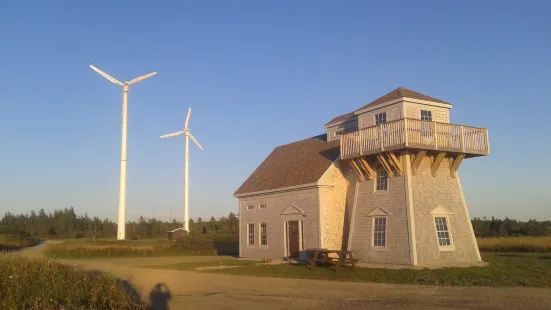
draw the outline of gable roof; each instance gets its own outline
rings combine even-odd
[[[406,97],[414,99],[429,101],[440,103],[447,103],[443,101],[420,93],[403,87],[400,87],[392,91],[362,107],[356,110],[357,111],[362,110],[368,107],[378,105],[383,103],[401,98]]]
[[[269,155],[260,165],[237,190],[234,195],[264,191],[295,186],[314,183],[318,181],[324,173],[338,157],[339,153],[339,140],[328,142],[325,134],[277,147]]]

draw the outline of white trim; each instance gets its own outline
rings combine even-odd
[[[388,216],[374,216],[372,220],[372,231],[371,246],[371,250],[374,251],[387,251],[387,241],[388,233],[387,235],[388,229]],[[385,220],[385,232],[384,230],[385,245],[383,246],[376,246],[375,243],[375,221],[376,219],[380,219],[382,218],[386,219]]]
[[[322,208],[321,197],[321,191],[322,190],[318,189],[317,199],[318,209],[318,225],[319,241],[318,239],[319,248],[323,248],[324,241],[323,235],[324,231],[323,218],[322,212],[323,212]]]
[[[404,164],[404,168],[406,199],[406,205],[408,224],[409,237],[410,253],[410,260],[412,265],[417,265],[418,261],[416,243],[415,218],[412,189],[412,184],[411,184],[413,176],[411,172],[411,158],[409,153],[405,153],[403,158]]]
[[[242,227],[243,221],[239,219],[238,218],[239,228],[239,257],[243,257],[242,240]],[[238,204],[239,212],[238,214],[242,213],[241,212],[241,203],[238,199]]]
[[[303,222],[302,220],[298,220],[299,232],[299,252],[303,251],[304,249],[303,242],[304,244],[303,235]],[[300,253],[299,254],[300,256]]]
[[[434,215],[432,216],[433,220],[434,232],[435,233],[436,241],[439,251],[454,251],[455,249],[455,244],[452,235],[452,231],[450,223],[449,216],[447,215]],[[440,245],[438,235],[435,218],[445,218],[448,235],[449,235],[450,245]]]
[[[256,244],[256,235],[254,230],[255,228],[254,222],[252,223],[247,223],[247,239],[246,244],[248,248],[254,248]],[[253,244],[251,245],[249,241],[250,241],[250,225],[253,225]]]
[[[459,175],[457,174],[455,178],[457,182],[459,189],[463,206],[465,212],[466,220],[468,223],[469,228],[472,240],[472,245],[474,245],[478,261],[480,262],[482,261],[476,238],[474,231],[469,213],[464,195],[461,184],[459,179]]]
[[[386,217],[392,214],[388,211],[380,207],[375,207],[371,212],[367,214],[367,217]]]
[[[258,222],[259,230],[259,247],[262,249],[268,249],[268,244],[269,246],[268,239],[268,227],[267,222],[260,222],[259,224]],[[266,245],[262,245],[262,224],[265,224],[266,226]]]
[[[261,191],[245,193],[234,195],[234,197],[239,198],[248,198],[254,196],[270,194],[299,190],[316,188],[323,187],[329,187],[331,186],[323,185],[318,185],[318,182],[313,182],[315,183],[311,183],[300,185],[288,187],[273,189]]]
[[[292,215],[297,214],[304,215],[305,213],[303,210],[297,207],[293,204],[292,205],[286,208],[280,215]]]
[[[440,205],[439,205],[428,214],[433,215],[443,215],[441,216],[448,215],[452,215],[453,213],[446,209]]]
[[[287,221],[283,221],[283,239],[284,250],[283,257],[288,257],[288,240],[287,242],[288,236],[287,237],[288,233]]]
[[[352,208],[351,212],[352,212],[350,221],[349,232],[347,250],[351,252],[352,246],[351,248],[354,228],[355,215],[359,188],[360,183],[356,178],[355,185],[355,190],[354,195]]]

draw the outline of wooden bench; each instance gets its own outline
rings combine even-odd
[[[350,265],[355,269],[355,264],[356,260],[353,257],[352,251],[335,250],[321,249],[309,249],[305,251],[309,254],[308,257],[308,263],[314,267],[318,262],[325,264],[332,263],[336,263],[341,266]],[[337,254],[339,258],[332,257],[331,258],[330,254]]]

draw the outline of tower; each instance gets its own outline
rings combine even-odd
[[[452,104],[400,87],[353,112],[337,117],[326,125],[328,141],[340,139],[340,160],[349,181],[347,200],[344,235],[348,237],[345,246],[363,261],[374,263],[451,266],[470,264],[475,264],[481,261],[468,210],[457,171],[464,159],[489,155],[488,129],[451,124],[449,114]]]

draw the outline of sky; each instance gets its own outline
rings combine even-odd
[[[551,2],[545,1],[204,1],[65,1],[5,2],[0,5],[0,213],[73,207],[80,213],[117,219],[121,130],[121,89],[88,68],[91,63],[122,81],[157,70],[155,77],[131,86],[128,110],[128,165],[127,220],[141,216],[166,219],[183,215],[184,138],[159,139],[159,135],[183,129],[187,108],[193,107],[190,128],[205,150],[190,146],[190,217],[224,216],[239,209],[233,193],[276,146],[324,133],[324,124],[335,116],[355,110],[401,85],[452,103],[451,123],[489,128],[491,156],[464,160],[459,172],[471,216],[551,219],[551,124],[550,120],[551,59]]]

